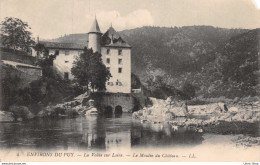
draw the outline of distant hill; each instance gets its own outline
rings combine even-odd
[[[232,37],[243,33],[247,31],[243,29],[230,29],[216,28],[209,26],[189,26],[178,28],[177,27],[171,28],[149,27],[137,28],[139,29],[128,30],[121,32],[123,36],[133,47],[132,53],[134,69],[135,67],[138,70],[133,72],[139,73],[140,70],[144,70],[144,63],[149,63],[156,68],[160,68],[170,74],[173,75],[180,72],[192,71],[200,69],[203,64],[207,61],[209,55],[219,44],[224,42]]]
[[[87,44],[88,40],[88,34],[86,33],[80,33],[82,34],[78,33],[80,34],[71,34],[60,37],[55,39],[49,40],[48,41],[54,42],[69,43],[76,43],[83,44]]]
[[[143,83],[145,83],[150,74],[160,75],[163,76],[167,84],[172,85],[180,89],[185,82],[188,81],[199,89],[197,92],[201,95],[211,95],[219,89],[233,91],[235,83],[246,84],[252,87],[248,95],[255,91],[256,83],[249,84],[249,81],[255,81],[255,77],[249,73],[247,78],[241,73],[247,70],[241,71],[237,71],[244,67],[253,67],[258,61],[256,57],[259,52],[257,49],[257,36],[259,36],[259,29],[252,30],[242,29],[233,29],[217,28],[210,26],[197,26],[175,27],[170,28],[162,27],[152,27],[148,26],[146,27],[138,28],[119,32],[122,36],[132,47],[132,72],[138,75]],[[88,34],[70,34],[51,41],[62,42],[87,43]],[[250,68],[254,71],[259,68]],[[237,89],[242,90],[242,87],[236,87]],[[225,88],[220,84],[226,84]],[[212,87],[213,83],[217,86]],[[214,69],[218,70],[217,74]],[[244,90],[245,85],[242,85]],[[225,95],[220,92],[220,95]],[[219,94],[213,94],[217,96]]]
[[[260,29],[254,29],[233,37],[225,42],[219,44],[217,48],[212,52],[211,51],[212,60],[204,65],[201,69],[193,72],[186,72],[174,77],[170,83],[179,88],[184,82],[188,82],[200,89],[197,92],[198,95],[203,95],[206,97],[218,97],[225,96],[229,98],[252,96],[256,96],[259,92],[260,87],[259,80],[260,76],[259,63],[260,47],[259,43],[260,35]]]

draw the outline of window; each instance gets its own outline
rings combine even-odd
[[[59,50],[55,50],[55,55],[59,55]]]
[[[118,50],[118,55],[122,55],[122,50]]]
[[[107,49],[107,54],[110,54],[110,49]]]
[[[121,82],[118,80],[117,79],[116,85],[118,86],[122,86],[122,82]]]
[[[106,61],[107,64],[110,64],[110,58],[107,58]]]
[[[118,64],[122,64],[122,59],[118,59]]]
[[[68,63],[70,61],[65,61],[65,63]]]
[[[64,72],[64,79],[69,79],[69,73],[68,72]]]
[[[118,68],[118,73],[122,73],[122,68]]]
[[[65,55],[69,55],[69,50],[65,50]]]
[[[112,86],[113,86],[113,82],[107,82],[107,85]]]

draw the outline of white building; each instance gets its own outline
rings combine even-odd
[[[78,55],[83,52],[84,47],[92,48],[93,52],[98,52],[102,54],[102,59],[107,68],[109,69],[112,76],[106,85],[107,92],[116,93],[131,93],[131,46],[122,39],[120,35],[116,32],[112,26],[103,34],[101,32],[97,21],[95,17],[95,19],[88,34],[88,45],[75,44],[69,43],[42,42],[48,50],[50,54],[54,54],[56,50],[57,53],[58,51],[58,55],[54,61],[54,66],[61,75],[65,78],[73,79],[73,75],[71,73],[71,69],[73,65],[73,62]],[[36,52],[33,53],[35,56]]]

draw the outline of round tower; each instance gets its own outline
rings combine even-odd
[[[95,17],[94,21],[92,25],[88,34],[88,47],[89,49],[92,48],[93,52],[97,52],[101,53],[101,36],[102,34],[99,27],[96,17]]]

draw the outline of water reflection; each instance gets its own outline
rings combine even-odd
[[[85,150],[97,149],[106,150],[113,148],[126,148],[137,147],[160,146],[169,147],[179,145],[196,145],[201,143],[203,139],[201,134],[185,128],[179,128],[178,131],[174,130],[170,124],[162,124],[142,123],[138,120],[134,120],[131,118],[131,114],[121,114],[106,116],[87,116],[70,119],[39,119],[26,122],[14,123],[1,123],[0,132],[0,148],[21,148],[52,149],[67,149],[74,148]]]

